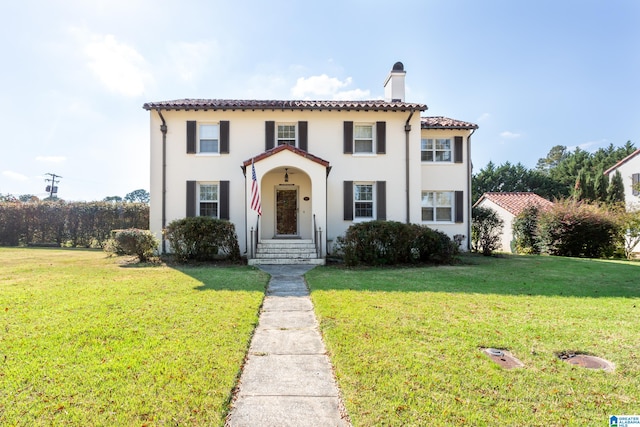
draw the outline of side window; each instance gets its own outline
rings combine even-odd
[[[198,145],[198,153],[220,153],[219,144],[219,124],[199,124]]]
[[[422,210],[422,221],[427,222],[453,222],[454,202],[454,192],[436,192],[422,191],[422,198],[421,206]]]
[[[217,184],[204,183],[200,183],[198,187],[198,193],[197,198],[198,202],[197,206],[198,210],[197,216],[208,216],[218,218],[219,216],[219,188]]]
[[[277,146],[283,145],[287,145],[296,146],[296,124],[278,124],[277,127],[276,136]]]
[[[421,139],[421,160],[424,162],[452,162],[452,143],[451,139]]]

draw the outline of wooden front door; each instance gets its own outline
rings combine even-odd
[[[297,204],[297,189],[276,189],[276,236],[296,236],[298,232],[297,215],[298,211]]]

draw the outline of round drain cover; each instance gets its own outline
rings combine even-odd
[[[607,360],[594,356],[582,354],[575,354],[570,355],[561,358],[568,363],[585,368],[592,369],[600,369],[604,370],[609,371],[613,370],[613,364]]]

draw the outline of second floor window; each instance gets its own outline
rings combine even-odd
[[[198,152],[203,153],[219,153],[219,126],[216,124],[199,124],[199,148]]]
[[[452,162],[452,143],[451,139],[421,139],[421,160],[425,162]]]
[[[287,145],[296,146],[296,128],[295,124],[277,124],[277,145]]]
[[[374,153],[373,130],[373,125],[367,124],[355,124],[354,127],[354,144],[353,153]]]
[[[198,216],[208,216],[218,218],[219,216],[218,206],[219,200],[218,184],[200,184],[198,194]]]

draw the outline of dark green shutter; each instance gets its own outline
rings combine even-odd
[[[229,121],[220,121],[220,153],[225,154],[229,154]]]
[[[454,200],[455,208],[455,221],[456,223],[460,223],[464,222],[464,204],[463,191],[455,191],[455,196]]]
[[[298,147],[304,151],[308,151],[308,122],[306,121],[299,121],[298,124]]]
[[[229,208],[230,202],[229,204],[230,190],[229,192],[230,182],[228,181],[220,181],[219,207],[219,219],[230,220]]]
[[[186,181],[186,217],[192,217],[196,216],[196,181]]]
[[[386,211],[386,181],[376,181],[376,219],[381,220],[387,220]]]
[[[275,145],[275,122],[273,121],[266,121],[265,124],[265,151],[272,149]]]
[[[348,154],[353,154],[353,121],[344,121],[344,136],[343,149],[343,153]]]
[[[454,162],[457,163],[462,163],[463,161],[463,137],[459,136],[455,136],[454,139]]]
[[[386,154],[386,122],[382,121],[376,123],[376,127],[377,149],[377,154]]]
[[[344,211],[344,220],[353,220],[353,181],[344,181],[343,185],[344,185],[343,197]]]
[[[186,150],[188,154],[196,153],[196,121],[186,121],[186,133],[187,145]]]

